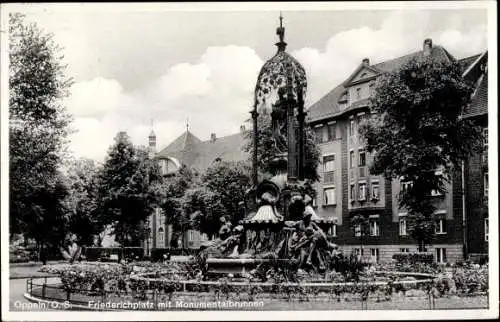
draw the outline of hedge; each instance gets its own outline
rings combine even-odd
[[[423,263],[432,264],[434,261],[434,257],[433,253],[419,252],[421,253],[396,253],[391,257],[399,263],[412,263],[410,264],[419,263]]]
[[[122,248],[118,247],[85,247],[81,253],[85,256],[88,261],[97,261],[108,257],[113,254],[118,256],[120,260]],[[143,260],[144,256],[144,249],[141,247],[124,247],[123,249],[125,258],[134,258],[134,260],[137,256],[139,260]],[[104,256],[107,254],[108,256]]]

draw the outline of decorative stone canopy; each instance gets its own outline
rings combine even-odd
[[[277,53],[263,65],[258,76],[254,95],[256,108],[267,102],[274,94],[276,98],[279,88],[285,89],[288,84],[291,83],[291,89],[293,94],[293,98],[297,100],[299,91],[305,96],[307,86],[307,82],[305,70],[301,64],[293,57],[285,51],[287,45],[284,41],[284,37],[285,29],[282,25],[282,17],[280,14],[280,27],[276,28],[280,41],[275,44],[278,48]]]

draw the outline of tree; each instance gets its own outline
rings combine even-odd
[[[75,240],[78,246],[92,246],[99,235],[104,229],[104,225],[98,212],[98,184],[97,179],[98,169],[94,161],[85,158],[71,160],[68,166],[67,173],[68,187],[69,193],[66,199],[66,205],[68,212],[68,231],[76,237]]]
[[[258,164],[259,170],[265,173],[276,174],[277,166],[275,162],[273,162],[279,154],[279,152],[274,142],[272,130],[271,117],[269,114],[260,113],[258,117],[258,131],[257,146]],[[309,125],[305,125],[304,130],[305,135],[304,146],[304,152],[305,156],[304,165],[304,177],[313,181],[319,180],[319,176],[317,172],[317,168],[319,163],[320,154],[320,150],[317,144],[317,140],[314,132]],[[249,161],[251,162],[254,148],[253,143],[254,131],[247,131],[245,134],[245,143],[243,150],[250,153]]]
[[[221,161],[208,168],[206,172],[201,179],[202,183],[206,186],[208,190],[214,194],[218,202],[222,205],[225,210],[225,214],[235,225],[245,217],[244,210],[242,205],[245,201],[247,192],[251,185],[251,176],[250,178],[251,168],[246,162],[225,162]]]
[[[208,189],[206,185],[204,185],[187,190],[183,198],[183,213],[189,215],[189,223],[190,227],[199,231],[199,232],[207,235],[209,239],[213,239],[213,237],[217,235],[220,228],[220,218],[223,216],[227,216],[227,208],[224,207],[218,195]]]
[[[115,138],[115,144],[111,146],[104,164],[99,174],[98,185],[100,216],[101,224],[112,224],[112,232],[121,246],[137,246],[147,236],[146,220],[160,201],[160,191],[161,178],[158,166],[154,160],[149,160],[147,151],[133,146],[126,132],[119,132]]]
[[[196,177],[195,173],[184,165],[183,165],[176,174],[165,178],[164,179],[160,188],[161,192],[161,201],[160,206],[166,215],[166,222],[172,226],[173,235],[171,241],[171,247],[178,247],[177,242],[178,238],[189,228],[189,220],[188,216],[182,207],[184,194],[196,181]]]
[[[370,167],[370,173],[377,175],[383,174],[387,179],[397,179],[410,184],[399,195],[399,205],[409,210],[409,228],[413,237],[418,241],[421,251],[434,235],[433,220],[434,205],[430,195],[433,190],[446,193],[446,185],[450,180],[453,172],[463,160],[477,149],[476,142],[480,132],[471,122],[460,117],[470,100],[473,87],[462,78],[462,70],[457,62],[450,63],[439,61],[429,56],[412,60],[393,73],[384,74],[378,81],[375,95],[371,101],[371,111],[375,114],[360,126],[360,133],[365,140],[367,150],[373,153],[373,162]],[[436,176],[436,170],[442,170],[442,174]]]
[[[65,76],[65,67],[62,63],[61,48],[55,44],[50,34],[46,34],[34,24],[26,24],[22,15],[13,13],[9,17],[9,133],[10,137],[9,148],[10,156],[10,233],[22,233],[29,238],[35,238],[39,247],[40,258],[45,259],[44,247],[48,244],[56,247],[64,238],[64,229],[65,221],[62,201],[66,195],[65,186],[61,174],[58,170],[67,143],[68,127],[71,120],[62,102],[73,81]]]

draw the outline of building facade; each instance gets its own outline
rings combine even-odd
[[[382,73],[394,71],[412,59],[419,56],[430,56],[438,60],[451,62],[456,59],[441,46],[432,46],[432,39],[425,39],[422,50],[408,55],[372,65],[366,57],[347,79],[310,107],[308,111],[308,122],[314,129],[320,141],[322,163],[319,170],[321,178],[316,187],[318,194],[315,203],[319,216],[336,219],[338,225],[334,230],[337,242],[345,252],[360,254],[375,261],[389,261],[394,253],[403,252],[417,252],[416,242],[409,236],[407,224],[407,211],[398,207],[398,194],[408,183],[397,180],[389,181],[380,176],[370,175],[369,170],[371,156],[365,149],[358,133],[359,124],[365,119],[370,117],[369,101],[374,92],[375,81]],[[453,175],[446,194],[441,194],[433,190],[431,194],[437,210],[434,215],[436,231],[432,244],[427,246],[427,251],[432,252],[438,262],[456,261],[464,258],[468,253],[485,253],[487,241],[487,207],[483,194],[487,186],[487,165],[484,161],[484,153],[469,159],[464,171],[456,171]],[[476,91],[469,109],[465,116],[473,118],[487,130],[487,102],[483,92],[487,91],[486,68],[476,67],[487,63],[487,54],[482,54],[459,60],[464,69],[464,76],[476,83]],[[353,225],[351,219],[356,215],[361,215],[368,219],[367,227],[361,231],[361,225]],[[481,160],[486,169],[476,166]],[[486,236],[481,239],[476,236]]]
[[[481,127],[483,135],[481,142],[481,152],[474,155],[464,162],[463,171],[463,176],[465,184],[464,204],[466,223],[466,235],[467,245],[466,252],[471,257],[483,256],[488,254],[488,236],[489,226],[488,203],[488,121],[488,54],[486,51],[467,67],[464,73],[464,77],[475,82],[475,90],[471,103],[466,110],[464,117],[475,122],[475,124]]]

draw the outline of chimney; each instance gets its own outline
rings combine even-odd
[[[369,66],[370,63],[369,58],[364,58],[362,61],[362,62],[365,66]]]
[[[424,56],[427,56],[431,54],[432,46],[432,39],[428,38],[424,40],[423,46],[423,50]]]
[[[216,133],[211,133],[210,142],[212,143],[216,141]]]
[[[243,133],[246,131],[245,125],[241,125],[240,128],[240,132]]]

